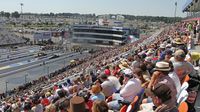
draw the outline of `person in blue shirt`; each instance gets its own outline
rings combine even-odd
[[[97,85],[93,85],[91,89],[92,94],[90,98],[92,101],[100,100],[101,101],[105,101],[105,96],[101,91],[101,87]]]

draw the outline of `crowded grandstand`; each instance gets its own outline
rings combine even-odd
[[[32,72],[32,79],[26,79],[31,74],[26,74],[24,78],[25,82],[19,82],[20,86],[16,85],[8,89],[6,80],[6,90],[2,92],[3,86],[1,83],[0,100],[0,112],[200,112],[199,101],[200,97],[199,93],[200,87],[200,69],[199,65],[200,55],[200,19],[199,12],[200,0],[187,0],[186,4],[183,8],[183,12],[188,12],[193,14],[179,22],[174,21],[174,24],[161,24],[156,28],[157,25],[150,27],[151,31],[144,28],[145,33],[141,34],[137,33],[138,38],[134,38],[132,30],[128,29],[131,33],[125,34],[124,30],[116,29],[120,27],[104,27],[89,25],[80,25],[74,25],[74,30],[68,32],[62,31],[55,32],[51,29],[53,33],[41,31],[34,37],[40,39],[43,46],[37,45],[29,45],[18,48],[17,44],[28,44],[22,33],[18,36],[7,29],[0,25],[0,46],[4,46],[0,50],[0,78],[12,77],[16,73],[20,74],[31,69],[40,68]],[[79,44],[73,44],[70,40],[71,36],[67,35],[72,33],[76,38],[72,37],[73,41],[82,39],[87,41],[84,45],[88,47],[89,43],[96,44],[108,44],[113,47],[101,47],[93,46],[89,48],[85,48]],[[59,44],[57,45],[50,40],[52,34],[59,34],[60,40],[56,35],[54,40],[58,39]],[[113,44],[113,39],[120,40],[120,44]],[[45,44],[43,43],[45,34],[49,34]],[[62,62],[64,66],[60,67],[58,60]],[[48,68],[54,64],[57,68]],[[135,39],[131,42],[130,37]],[[38,71],[43,71],[41,75]],[[95,39],[92,42],[91,38]],[[14,80],[20,77],[15,77]],[[21,2],[21,9],[23,5]],[[123,19],[125,17],[119,16]],[[68,45],[71,47],[67,49]],[[105,38],[106,42],[103,42]]]
[[[110,111],[129,112],[133,112],[137,111],[142,112],[193,112],[199,86],[199,78],[198,71],[195,69],[198,64],[200,54],[198,52],[194,52],[195,45],[191,43],[191,36],[189,30],[183,22],[162,30],[157,36],[145,37],[133,43],[119,47],[102,49],[101,51],[97,52],[92,55],[62,69],[46,76],[41,77],[37,80],[32,81],[10,91],[1,94],[1,111],[11,112],[18,112],[22,111],[27,112],[33,111],[34,112],[55,112],[59,111],[64,112],[106,112]]]

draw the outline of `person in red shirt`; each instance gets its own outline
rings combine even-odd
[[[89,111],[90,112],[92,112],[93,101],[91,100],[90,99],[91,94],[90,93],[88,90],[81,90],[80,92],[79,90],[78,96],[83,97],[85,101],[86,107]]]
[[[120,69],[117,64],[116,66],[114,66],[112,71],[112,75],[116,76]]]
[[[44,107],[49,105],[50,103],[49,99],[45,97],[45,93],[44,95],[43,93],[41,103]]]
[[[106,66],[104,72],[105,75],[110,76],[111,74],[111,70],[110,72],[109,66]]]
[[[53,87],[54,92],[55,91],[59,88],[57,84],[56,83]]]

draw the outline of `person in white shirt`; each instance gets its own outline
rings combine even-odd
[[[179,79],[179,78],[175,72],[171,72],[168,74],[170,78],[174,81],[176,87],[177,93],[179,93],[181,88],[181,83]]]
[[[189,75],[195,76],[196,74],[196,72],[193,66],[190,62],[185,61],[185,56],[186,58],[185,52],[182,50],[177,50],[174,55],[174,59],[171,60],[170,58],[171,62],[172,60],[173,66],[179,65],[177,64],[181,64],[182,68],[184,71],[184,72],[181,76],[178,74],[177,74],[181,82],[182,82],[185,76],[191,74]]]
[[[120,90],[121,86],[121,85],[118,78],[114,76],[109,76],[108,78],[114,85],[116,89],[116,90]]]
[[[131,103],[136,95],[140,92],[142,88],[141,85],[141,81],[139,79],[135,78],[134,78],[132,74],[124,74],[124,79],[122,89],[121,88],[120,93],[113,94],[113,101],[109,102],[108,103],[109,108],[115,110],[119,110],[120,108],[119,100],[121,100],[123,102],[127,102]]]
[[[102,90],[102,91],[106,97],[109,97],[110,96],[117,91],[117,89],[113,81],[112,83],[112,80],[108,79],[107,75],[103,74],[101,75],[101,79],[103,83],[101,84]]]
[[[134,98],[141,90],[142,89],[140,80],[136,78],[132,78],[130,79],[129,79],[125,86],[121,89],[120,94],[121,98],[122,96],[124,100],[127,101],[132,102]]]

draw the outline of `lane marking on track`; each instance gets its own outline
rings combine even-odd
[[[12,67],[10,66],[3,66],[5,67],[0,67],[0,71],[1,70],[7,69]]]

